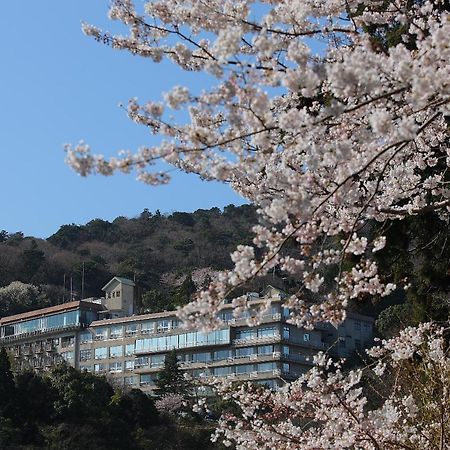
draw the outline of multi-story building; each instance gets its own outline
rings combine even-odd
[[[44,370],[49,368],[64,360],[78,368],[79,335],[80,331],[85,329],[98,317],[98,313],[105,308],[100,304],[82,301],[73,301],[64,304],[2,318],[0,322],[0,346],[5,346],[10,352],[14,359],[14,369],[19,370],[31,369]]]
[[[134,283],[126,279],[116,277],[104,287],[106,294],[104,299],[74,302],[0,319],[0,345],[6,346],[14,357],[18,369],[31,367],[42,371],[64,359],[78,369],[105,375],[116,385],[127,387],[138,387],[149,393],[153,390],[158,371],[163,367],[166,354],[173,349],[177,350],[182,368],[195,378],[215,376],[238,380],[251,380],[275,388],[299,376],[311,367],[313,355],[319,351],[327,350],[333,355],[341,357],[349,356],[356,350],[371,344],[373,319],[363,316],[351,314],[338,329],[324,322],[311,331],[288,325],[289,311],[282,308],[284,293],[270,286],[261,295],[249,294],[250,316],[263,306],[264,311],[257,325],[249,325],[251,317],[234,320],[231,305],[224,305],[220,314],[223,324],[222,328],[212,332],[186,331],[173,312],[136,315],[130,315],[133,311],[134,297],[133,293]]]

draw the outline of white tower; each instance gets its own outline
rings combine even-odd
[[[110,312],[112,318],[130,316],[134,314],[135,307],[134,296],[135,283],[133,281],[126,278],[119,277],[115,277],[109,281],[102,289],[105,293],[105,306]]]

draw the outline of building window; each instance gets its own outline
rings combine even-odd
[[[305,333],[303,336],[303,341],[307,342],[310,341],[311,336],[310,333]]]
[[[89,360],[92,358],[92,353],[91,349],[83,349],[85,350],[80,350],[80,361],[84,361]]]
[[[196,353],[191,356],[193,356],[192,360],[193,362],[202,363],[208,362],[211,360],[211,356],[209,352],[203,352],[201,353]]]
[[[92,335],[89,331],[85,331],[80,334],[80,343],[87,343],[92,342]]]
[[[70,347],[72,347],[74,344],[75,339],[74,336],[66,336],[61,338],[61,347],[65,348]]]
[[[272,345],[266,345],[262,346],[259,346],[257,349],[258,354],[270,354],[274,352],[274,346]]]
[[[68,362],[70,362],[74,360],[74,352],[72,351],[68,352],[63,352],[60,354],[63,359]]]
[[[252,364],[246,364],[242,365],[236,366],[236,374],[240,374],[253,372],[254,370],[254,365]]]
[[[154,332],[154,327],[155,323],[150,321],[142,323],[142,333],[145,334],[150,334]]]
[[[242,330],[238,330],[236,333],[236,338],[239,339],[244,340],[248,340],[255,339],[257,336],[257,330],[255,329],[244,329]]]
[[[207,368],[204,368],[200,369],[196,369],[192,370],[191,375],[196,378],[202,378],[208,376],[210,373],[208,369]]]
[[[290,328],[288,327],[283,327],[283,339],[289,339],[290,337]]]
[[[290,367],[289,363],[283,363],[282,368],[283,373],[289,373],[290,371]]]
[[[118,361],[116,361],[114,362],[109,364],[109,372],[116,373],[122,372],[122,362]]]
[[[128,386],[133,386],[137,384],[137,377],[135,376],[131,376],[129,377],[125,377],[124,380],[124,384]]]
[[[102,340],[107,339],[107,328],[99,328],[95,330],[95,335],[94,339],[97,340]]]
[[[108,348],[106,347],[98,347],[100,348],[96,348],[94,352],[95,359],[106,359],[108,356]]]
[[[164,366],[165,359],[165,355],[164,354],[162,355],[155,355],[151,356],[150,361],[151,368],[152,367],[160,367]]]
[[[149,357],[140,357],[135,359],[134,368],[150,367],[149,366]]]
[[[354,323],[354,329],[357,330],[361,330],[361,321],[359,320],[355,320]]]
[[[225,310],[227,311],[222,311],[219,315],[220,319],[224,321],[225,322],[227,322],[233,319],[233,311],[231,310]]]
[[[120,291],[116,291],[116,297],[120,297],[121,295]]]
[[[235,352],[236,357],[246,357],[256,353],[256,348],[252,347],[246,347],[242,348],[238,348],[235,350],[236,354]]]
[[[227,366],[225,367],[220,367],[212,369],[212,372],[214,376],[226,376],[232,373],[232,368],[231,366]]]
[[[134,369],[134,360],[126,360],[124,365],[125,367],[125,371],[133,371]]]
[[[111,358],[114,358],[123,356],[123,346],[112,346],[111,348],[110,346],[109,353]]]
[[[170,320],[165,319],[163,320],[159,320],[158,323],[157,328],[157,332],[168,332],[170,329]]]
[[[258,337],[270,337],[276,335],[276,331],[275,327],[267,327],[269,328],[264,328],[258,329]]]
[[[128,324],[126,327],[126,332],[125,330],[126,335],[132,335],[136,334],[138,330],[137,325],[138,324]]]
[[[140,384],[143,385],[152,385],[154,384],[154,380],[153,380],[151,375],[147,374],[143,375],[141,375],[140,380]]]
[[[231,354],[230,350],[218,350],[220,351],[215,351],[213,354],[213,360],[216,361],[220,360],[224,360],[230,357],[231,355]]]
[[[94,365],[94,372],[97,373],[102,373],[106,371],[106,367],[105,364],[101,363]]]
[[[134,354],[135,347],[134,344],[127,344],[125,347],[125,354],[126,356],[130,356]]]
[[[112,339],[121,338],[123,335],[123,326],[112,326],[110,329],[110,338]]]
[[[271,372],[276,369],[277,369],[277,364],[274,362],[269,362],[265,363],[261,363],[257,365],[257,371],[260,372]]]

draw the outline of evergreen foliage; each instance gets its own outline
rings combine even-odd
[[[56,367],[48,374],[30,372],[18,373],[14,379],[6,351],[3,347],[0,352],[0,449],[5,450],[32,450],[36,449],[57,450],[84,450],[88,449],[103,450],[140,450],[161,449],[170,450],[223,449],[221,445],[210,443],[210,436],[213,430],[210,423],[203,422],[199,416],[179,417],[161,416],[155,407],[154,401],[140,390],[114,391],[106,378],[79,371],[65,364]]]
[[[159,395],[162,396],[170,394],[179,394],[185,396],[191,392],[191,384],[185,377],[179,366],[178,356],[176,350],[174,349],[165,356],[164,367],[158,374],[157,386]]]
[[[15,388],[13,379],[13,375],[11,369],[11,365],[8,356],[4,347],[2,347],[0,351],[0,416],[7,418],[11,418],[14,407],[14,400]]]

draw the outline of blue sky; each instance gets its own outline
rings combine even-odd
[[[82,20],[109,28],[113,26],[106,18],[108,0],[79,0],[73,1],[47,0],[43,2],[5,2],[2,6],[0,33],[1,68],[0,73],[0,187],[3,201],[0,210],[0,228],[11,232],[22,231],[27,235],[47,237],[56,231],[60,225],[70,223],[85,223],[94,218],[111,220],[120,215],[133,217],[146,208],[163,212],[188,211],[215,206],[222,207],[230,203],[242,204],[243,200],[223,184],[202,182],[194,176],[176,173],[168,186],[153,188],[136,181],[134,175],[124,176],[79,178],[64,162],[63,143],[77,143],[81,138],[91,145],[95,152],[112,155],[119,149],[137,149],[139,145],[152,143],[152,138],[145,129],[131,122],[118,104],[136,96],[141,100],[160,99],[160,93],[177,84],[200,87],[208,81],[198,75],[185,72],[168,63],[156,65],[150,61],[108,48],[83,35],[80,24]]]

